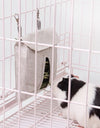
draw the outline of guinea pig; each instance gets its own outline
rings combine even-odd
[[[100,106],[100,88],[93,84],[89,83],[88,86],[88,97],[87,95],[86,96],[87,90],[87,83],[74,77],[74,75],[71,75],[71,86],[70,93],[71,91],[70,98],[70,119],[75,120],[81,125],[79,126],[85,127],[86,125],[86,114],[88,119],[87,126],[89,128],[100,128],[100,109],[94,108],[88,106],[88,109],[86,109],[86,99],[87,99],[88,103],[88,105],[93,105]],[[65,78],[63,78],[56,86],[54,90],[54,93],[55,97],[64,100],[68,100],[68,95],[69,77]],[[68,110],[68,104],[67,102],[59,101],[58,102],[62,111],[62,114],[64,118],[67,118]],[[75,102],[79,103],[81,104],[74,104]],[[87,115],[86,113],[87,111]]]

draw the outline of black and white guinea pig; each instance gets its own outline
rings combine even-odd
[[[71,102],[75,102],[83,104],[86,104],[86,92],[87,86],[86,82],[82,81],[78,79],[72,75],[71,76],[71,93],[70,98]],[[70,119],[75,120],[80,124],[80,126],[84,127],[86,126],[85,121],[86,123],[86,106],[84,105],[80,105],[71,103],[70,106]],[[56,86],[54,89],[54,96],[57,98],[65,100],[68,100],[68,92],[69,78],[67,77],[68,78],[63,78]],[[88,128],[100,128],[100,109],[99,109],[88,107],[88,111],[87,115],[88,121]],[[100,88],[93,84],[90,84],[89,82],[88,87],[88,104],[93,105],[100,106]],[[68,108],[68,103],[66,102],[58,101],[59,104],[61,108],[62,112],[64,118],[67,118]]]

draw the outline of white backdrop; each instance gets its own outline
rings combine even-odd
[[[73,47],[76,48],[88,49],[89,47],[89,36],[90,32],[91,14],[91,1],[93,0],[74,0],[74,7],[73,28]],[[56,30],[62,40],[61,43],[64,44],[64,40],[66,41],[66,45],[68,45],[69,39],[70,23],[70,15],[71,17],[70,8],[70,1],[72,0],[68,0],[68,2],[64,2],[56,5]],[[33,9],[35,9],[35,0],[21,0],[21,7],[22,17],[21,22],[23,30],[23,35],[24,35],[33,31],[35,27],[34,22],[32,26],[32,21],[33,23],[35,18],[35,14],[33,11],[33,16],[31,12],[26,14],[25,15],[25,11],[29,11]],[[92,40],[92,50],[99,50],[100,52],[100,34],[99,36],[100,30],[100,0],[95,0],[94,5],[93,21]],[[53,26],[53,22],[54,14],[53,16],[54,9],[53,7],[49,8],[50,2],[50,0],[40,0],[38,5],[41,9],[40,10],[40,17],[42,24],[42,28],[52,27]],[[11,58],[13,59],[6,59],[5,64],[5,78],[6,86],[8,87],[10,83],[13,87],[15,83],[15,78],[14,57]],[[17,38],[18,33],[17,32],[17,26],[14,17],[10,18],[6,18],[5,21],[5,37],[8,38]],[[5,13],[5,17],[7,17],[14,14],[19,12],[19,5],[18,0],[12,0],[12,10],[11,7],[11,0],[4,0],[4,4],[5,8],[4,9]],[[73,64],[78,63],[76,64],[81,64],[87,66],[88,64],[88,54],[84,52],[73,51]],[[100,55],[98,54],[92,54],[91,59],[91,70],[100,71]],[[7,41],[5,41],[5,55],[6,57],[12,54],[14,54],[14,46],[15,42]],[[3,16],[3,0],[0,0],[0,37],[4,36],[3,35],[3,23],[1,19]],[[90,81],[99,85],[100,85],[100,80],[99,82],[100,77],[100,73],[91,72],[90,77]],[[86,81],[87,79],[87,71],[80,70],[74,69],[74,73],[80,76],[80,78]],[[58,54],[60,55],[58,61],[62,61],[63,57],[62,58],[62,54],[67,61],[67,56],[68,52],[67,51],[63,53],[64,50],[58,49]],[[0,40],[0,60],[2,60],[3,54],[3,42],[4,41]],[[0,61],[0,83],[2,86],[2,61]],[[74,67],[81,67],[85,69],[88,69],[85,67],[74,65]],[[46,4],[47,8],[43,9],[41,8],[45,6]],[[58,2],[64,1],[62,0],[55,0]],[[11,73],[12,78],[10,81],[10,74]],[[51,5],[55,2],[52,0]],[[67,34],[66,35],[63,33],[67,32]]]

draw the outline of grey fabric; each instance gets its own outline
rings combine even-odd
[[[21,63],[19,68],[19,63],[18,59],[19,55],[19,47],[17,42],[15,45],[15,73],[16,85],[16,89],[18,89],[18,69],[20,68],[21,74],[20,75],[20,88],[22,91],[29,92],[33,93],[35,88],[35,49],[34,44],[24,43],[21,44],[21,53],[20,57]],[[38,92],[42,84],[44,72],[45,65],[45,61],[46,57],[48,57],[50,62],[50,74],[51,74],[52,56],[52,48],[47,46],[38,46],[37,59],[37,87],[36,85],[37,92]],[[37,41],[40,43],[52,44],[53,36],[53,31],[49,30],[51,29],[47,29],[45,30],[41,30],[37,32]],[[57,50],[55,47],[54,58],[54,79],[56,75],[57,65]],[[24,36],[23,40],[34,42],[35,40],[35,34],[34,33],[32,34],[28,34],[25,38]],[[21,99],[22,101],[28,98],[29,96],[30,95],[22,94],[21,95]],[[55,44],[59,42],[59,37],[58,39],[57,33],[55,39]],[[51,75],[50,77],[50,82],[51,80]]]

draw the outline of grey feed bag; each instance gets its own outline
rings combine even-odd
[[[15,47],[15,75],[16,85],[16,89],[18,89],[18,77],[19,73],[18,72],[20,67],[20,87],[21,91],[29,92],[30,93],[34,93],[35,87],[35,45],[31,43],[21,43],[21,49],[20,58],[21,62],[19,67],[19,47],[18,42],[16,42]],[[37,92],[41,89],[45,88],[51,81],[51,74],[52,56],[52,47],[42,45],[38,45],[37,48],[37,81],[36,90]],[[48,44],[52,44],[53,38],[53,30],[48,28],[49,29],[39,30],[37,32],[37,42],[39,43]],[[35,33],[31,33],[22,38],[23,42],[26,41],[35,42]],[[53,75],[55,80],[56,75],[57,65],[57,50],[55,47],[54,52],[54,70]],[[21,94],[21,99],[22,101],[28,98],[30,96],[22,93]],[[55,40],[54,42],[55,44],[59,43],[59,38],[57,34],[55,32]]]

